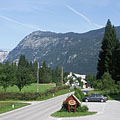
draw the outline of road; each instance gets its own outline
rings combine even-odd
[[[0,120],[52,120],[52,119],[54,120],[55,118],[52,118],[50,115],[60,109],[63,102],[70,93],[68,94],[62,95],[48,100],[37,102],[32,105],[27,106],[23,108],[21,108],[17,110],[3,114],[0,115]]]
[[[66,95],[59,96],[48,100],[37,102],[32,105],[21,108],[17,110],[6,113],[0,115],[0,120],[120,120],[120,101],[108,101],[105,103],[94,102],[82,103],[88,106],[90,111],[94,111],[98,112],[98,113],[94,115],[81,117],[71,118],[56,118],[49,116],[53,113],[61,108],[61,105],[64,100],[65,100],[68,95],[69,94],[64,94]]]

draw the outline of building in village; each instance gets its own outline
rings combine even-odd
[[[81,82],[83,82],[83,88],[87,88],[87,83],[85,79],[86,77],[86,75],[82,75],[70,72],[70,73],[67,77],[68,81],[64,84],[69,85],[70,85],[70,80],[68,79],[72,78],[73,79],[73,83],[71,85],[72,87],[76,87],[79,86],[79,83],[77,79],[80,78],[81,78]]]

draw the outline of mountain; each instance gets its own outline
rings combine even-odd
[[[5,60],[6,60],[7,57],[9,53],[9,51],[6,51],[0,50],[0,63],[1,63]]]
[[[34,61],[36,60],[40,62],[40,64],[45,60],[50,67],[55,68],[56,66],[60,66],[63,65],[64,69],[64,70],[69,72],[71,71],[77,73],[83,74],[92,73],[96,73],[97,62],[98,56],[99,50],[100,52],[101,43],[104,33],[104,28],[96,30],[95,30],[84,33],[75,33],[71,32],[67,33],[58,33],[52,32],[46,31],[48,32],[42,31],[36,31],[30,34],[23,39],[17,46],[17,47],[10,52],[7,58],[10,61],[16,61],[20,58],[19,57],[21,54],[26,56],[26,58],[30,61]],[[120,27],[116,27],[116,30],[118,34],[118,35],[120,39]]]

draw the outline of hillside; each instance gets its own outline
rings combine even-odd
[[[6,58],[9,53],[9,51],[6,51],[0,50],[0,63],[2,63],[5,59],[6,61]]]
[[[20,55],[22,54],[26,56],[26,58],[30,61],[34,61],[36,60],[40,62],[40,65],[42,61],[45,60],[50,67],[55,68],[56,66],[60,66],[62,65],[64,66],[64,70],[69,72],[71,71],[77,73],[83,74],[92,73],[96,73],[97,60],[99,51],[100,51],[101,42],[104,34],[104,28],[96,30],[95,30],[80,34],[81,33],[75,33],[71,32],[67,33],[56,33],[47,31],[47,32],[40,31],[36,31],[30,34],[23,39],[17,46],[17,47],[10,52],[7,58],[10,61],[14,61],[18,60]],[[120,39],[120,27],[116,27],[116,30],[118,34],[118,35]]]

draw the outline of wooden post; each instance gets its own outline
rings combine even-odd
[[[61,66],[61,82],[63,86],[63,66]]]
[[[38,61],[37,73],[37,94],[39,91],[39,63]]]

